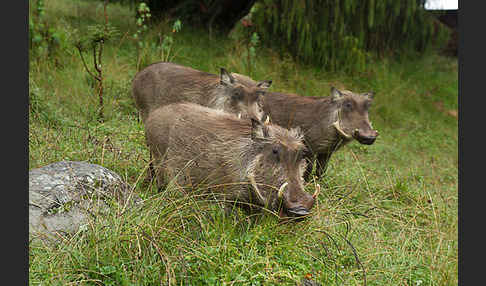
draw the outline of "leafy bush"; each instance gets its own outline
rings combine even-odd
[[[368,0],[364,1],[348,0],[339,1],[331,0],[298,1],[288,0],[261,0],[256,4],[252,18],[264,43],[283,52],[288,50],[295,58],[307,63],[316,64],[329,71],[361,71],[365,69],[367,61],[371,56],[390,54],[397,55],[422,53],[438,44],[444,45],[448,35],[447,30],[424,10],[422,1],[413,0],[403,1],[384,0],[380,1]]]
[[[68,44],[68,40],[69,36],[66,30],[60,29],[57,25],[51,24],[45,16],[44,0],[38,0],[34,2],[29,0],[29,53],[32,58],[37,59],[45,58],[56,55],[54,54],[62,48],[65,48]]]

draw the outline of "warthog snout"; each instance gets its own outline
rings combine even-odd
[[[313,206],[315,202],[316,196],[311,195],[303,190],[298,188],[293,188],[295,189],[290,188],[285,191],[283,190],[287,184],[284,184],[279,191],[279,195],[283,200],[285,210],[288,216],[295,217],[300,217],[305,216],[310,214],[310,210]]]
[[[376,130],[370,130],[367,132],[362,132],[362,130],[358,129],[357,128],[354,132],[353,136],[354,136],[356,140],[362,144],[370,145],[373,144],[379,134]]]
[[[298,207],[290,209],[287,210],[289,214],[295,217],[299,217],[308,215],[310,212],[306,208],[302,207]]]

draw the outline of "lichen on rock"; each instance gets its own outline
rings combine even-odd
[[[62,161],[29,171],[29,237],[32,242],[38,239],[50,241],[57,241],[66,234],[73,234],[88,223],[89,217],[100,217],[100,215],[109,211],[111,202],[115,202],[122,206],[131,206],[140,202],[140,198],[131,192],[129,187],[119,175],[108,169],[98,165],[85,162],[69,161]]]

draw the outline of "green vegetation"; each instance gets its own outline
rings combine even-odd
[[[296,58],[310,64],[314,64],[327,70],[353,72],[366,70],[372,58],[385,55],[389,56],[412,57],[436,46],[445,44],[449,36],[448,29],[438,23],[423,7],[424,0],[404,0],[400,1],[388,0],[364,0],[360,1],[352,0],[319,0],[305,1],[283,0],[260,0],[254,7],[252,18],[265,44],[281,51],[288,51]]]
[[[170,188],[157,193],[155,186],[143,182],[149,158],[144,136],[144,130],[131,97],[131,80],[137,71],[137,42],[158,43],[161,35],[172,35],[172,61],[217,74],[222,66],[233,72],[246,73],[248,62],[241,56],[246,49],[234,40],[194,29],[187,24],[177,33],[172,33],[173,21],[164,21],[149,28],[133,40],[138,28],[134,11],[118,3],[109,3],[107,9],[110,24],[120,33],[117,38],[103,45],[104,122],[98,122],[98,104],[93,79],[85,70],[74,44],[75,36],[91,26],[104,24],[103,1],[43,0],[42,26],[37,26],[34,0],[30,0],[30,18],[41,36],[45,29],[58,38],[55,45],[45,44],[45,40],[34,40],[30,49],[29,84],[29,169],[36,168],[61,160],[86,161],[104,166],[120,174],[147,203],[140,209],[132,210],[115,209],[105,217],[94,218],[87,228],[55,247],[35,244],[29,245],[29,280],[31,285],[293,285],[307,275],[324,285],[403,285],[457,285],[458,279],[458,134],[457,113],[458,99],[457,59],[445,58],[432,53],[421,58],[399,62],[385,59],[368,63],[364,71],[351,76],[341,72],[325,72],[314,67],[297,64],[288,56],[281,57],[270,50],[255,45],[256,55],[252,60],[252,77],[258,80],[273,79],[272,90],[312,96],[327,96],[331,86],[361,92],[373,90],[376,95],[369,115],[380,135],[374,145],[364,146],[354,142],[337,152],[331,160],[326,176],[319,181],[323,188],[311,217],[299,223],[282,223],[271,213],[248,217],[242,212],[227,214],[215,203],[200,201],[189,195],[182,196]],[[145,46],[153,62],[160,60],[159,44]],[[312,182],[307,187],[310,192],[314,187]]]

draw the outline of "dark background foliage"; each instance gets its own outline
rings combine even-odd
[[[281,54],[289,53],[296,59],[306,63],[312,63],[326,70],[362,71],[371,57],[391,56],[405,58],[418,56],[432,48],[443,47],[449,38],[450,29],[437,19],[437,11],[435,16],[424,9],[424,0],[406,0],[402,1],[384,0],[366,0],[362,1],[350,0],[260,0],[256,1],[212,0],[187,0],[183,1],[165,0],[147,0],[147,4],[150,8],[155,20],[165,17],[179,18],[185,23],[206,28],[211,33],[214,29],[227,34],[246,14],[246,25],[257,31],[265,45],[273,48]]]

